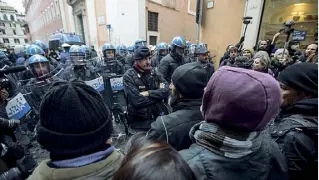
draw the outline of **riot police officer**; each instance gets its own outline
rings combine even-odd
[[[126,46],[122,44],[121,44],[117,46],[116,51],[116,57],[118,61],[119,61],[124,65],[125,63],[125,59],[128,53],[127,50]]]
[[[29,58],[34,55],[37,54],[44,56],[45,52],[43,50],[40,46],[36,45],[32,44],[34,45],[29,45],[26,50],[25,56],[25,60],[24,65],[28,65],[26,63]],[[30,70],[26,70],[26,71],[18,73],[18,76],[21,84],[27,84],[34,76]]]
[[[151,67],[150,55],[150,51],[146,46],[141,46],[135,51],[134,56],[135,62],[132,68],[128,70],[125,74],[123,78],[124,90],[127,96],[128,104],[127,110],[128,112],[128,120],[129,124],[132,129],[148,130],[150,127],[150,123],[156,119],[159,115],[168,113],[163,101],[168,98],[169,92],[168,85],[164,78],[156,71]]]
[[[59,64],[59,62],[55,59],[49,56],[49,50],[48,45],[43,42],[39,40],[37,40],[32,43],[35,45],[37,45],[43,49],[44,53],[44,55],[42,56],[44,56],[49,60],[51,65],[55,67],[57,67]]]
[[[13,65],[11,61],[10,62],[7,56],[6,56],[4,52],[0,51],[0,68],[4,67],[5,65],[10,66],[12,66]]]
[[[133,54],[134,52],[134,46],[128,46],[127,49],[128,54]]]
[[[190,55],[190,47],[191,43],[188,41],[186,41],[186,47],[184,51],[184,56],[186,64],[187,63],[191,62],[189,57]]]
[[[198,56],[197,60],[198,61],[193,63],[199,64],[206,70],[207,76],[207,83],[208,81],[214,72],[214,65],[209,59],[209,54],[208,56],[209,51],[204,47],[203,46],[201,47],[196,49],[196,53],[195,51],[196,56]]]
[[[129,55],[128,55],[125,60],[125,70],[127,70],[131,68],[132,68],[133,65],[135,61],[134,60],[134,53],[133,53]],[[145,46],[147,45],[146,40],[142,39],[137,39],[135,42],[134,46],[134,50],[135,52],[137,48],[141,46]]]
[[[56,73],[50,64],[49,60],[45,57],[41,55],[32,55],[27,61],[27,65],[34,77],[30,80],[26,86],[26,90],[27,89],[31,92],[30,96],[32,96],[28,99],[32,102],[28,102],[33,106],[33,110],[36,111],[40,108],[40,104],[42,100],[42,98],[47,91],[49,87],[54,80],[58,80],[57,76],[53,76],[55,72]],[[35,113],[38,114],[40,113]]]
[[[184,57],[183,58],[184,51],[186,47],[186,42],[184,38],[185,37],[179,36],[175,37],[174,37],[171,44],[171,50],[170,54],[169,54],[162,59],[160,63],[159,70],[163,75],[166,81],[170,83],[171,81],[171,77],[173,73],[177,67],[186,63]]]
[[[197,45],[195,44],[191,44],[189,48],[189,60],[187,61],[191,62],[195,62],[197,59],[196,54],[195,53],[197,49]]]
[[[66,64],[70,59],[69,51],[71,46],[72,45],[66,44],[68,43],[64,43],[60,46],[62,46],[63,50],[60,54],[60,62],[64,64]]]
[[[96,68],[91,65],[91,63],[88,63],[85,58],[85,52],[80,46],[76,45],[72,45],[70,48],[69,53],[70,59],[70,63],[62,73],[61,78],[65,80],[70,80],[74,78],[86,81],[94,79],[98,77],[98,72]]]
[[[116,52],[116,49],[114,45],[112,44],[106,43],[102,46],[103,60],[101,64],[100,69],[103,73],[118,74],[116,75],[124,74],[124,67],[122,63],[117,60],[115,56]]]
[[[91,59],[91,55],[89,47],[86,45],[82,45],[80,46],[83,50],[84,48],[85,53],[85,57],[87,60]]]
[[[157,47],[157,53],[156,55],[152,57],[151,62],[152,67],[154,68],[159,66],[161,59],[167,55],[169,50],[168,49],[168,45],[165,43],[160,43]]]

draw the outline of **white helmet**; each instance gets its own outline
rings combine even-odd
[[[65,47],[69,47],[72,46],[66,43],[63,43],[62,45],[63,49]]]

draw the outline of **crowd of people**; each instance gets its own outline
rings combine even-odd
[[[87,46],[62,44],[63,52],[49,50],[48,46],[41,41],[36,41],[18,56],[12,51],[7,54],[0,52],[1,77],[0,82],[0,179],[28,179],[32,180],[75,179],[111,179],[115,180],[152,179],[192,180],[217,179],[318,179],[318,64],[318,45],[314,43],[310,44],[305,51],[299,49],[299,42],[290,41],[285,48],[275,48],[276,41],[281,34],[277,33],[272,41],[260,40],[255,49],[243,48],[244,36],[237,45],[229,45],[219,63],[219,68],[215,71],[215,61],[204,42],[198,45],[186,41],[182,36],[175,36],[170,44],[160,43],[155,48],[148,48],[146,40],[138,39],[133,46],[103,44],[101,56],[94,49]],[[126,136],[130,137],[123,147],[115,147],[113,135],[118,124],[124,124]],[[31,110],[23,113],[22,109],[10,112],[8,107],[19,94],[23,95],[18,102],[26,101]],[[34,159],[32,146],[40,147],[48,153],[47,159],[39,163]],[[17,72],[5,71],[15,66],[26,68]],[[25,137],[30,143],[20,144]],[[22,113],[22,116],[13,116]]]

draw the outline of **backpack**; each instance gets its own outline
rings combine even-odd
[[[288,120],[296,122],[300,125],[295,125],[291,127],[287,127],[287,129],[283,130],[282,136],[289,135],[292,145],[290,151],[294,152],[294,156],[290,156],[286,151],[286,156],[290,162],[288,166],[289,168],[289,172],[297,172],[290,176],[294,179],[298,179],[303,178],[306,176],[313,178],[315,173],[317,177],[318,167],[318,126],[315,122],[307,120],[307,117],[299,115],[291,115]]]

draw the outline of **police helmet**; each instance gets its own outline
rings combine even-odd
[[[134,51],[134,46],[129,46],[128,45],[127,50],[129,53],[133,53]]]
[[[136,49],[140,46],[146,46],[147,45],[147,41],[143,39],[138,39],[135,41],[134,48]]]
[[[32,44],[34,45],[29,45],[26,50],[26,55],[28,56],[32,56],[36,54],[44,55],[45,53],[41,47],[37,45],[36,45]]]
[[[102,47],[103,57],[107,59],[114,59],[115,57],[115,53],[116,49],[114,45],[109,43],[104,43]]]
[[[48,48],[48,46],[43,42],[39,40],[37,40],[33,42],[34,45],[38,45],[40,47],[44,50],[47,50]]]
[[[82,65],[84,63],[85,55],[85,50],[79,46],[77,45],[73,45],[70,47],[69,54],[70,58],[74,64],[78,65]]]
[[[116,54],[120,55],[121,56],[125,56],[127,53],[127,49],[125,45],[121,44],[117,46],[116,50]]]
[[[36,78],[44,79],[51,76],[50,71],[50,65],[49,60],[45,57],[37,54],[32,56],[27,60],[27,64],[31,70],[31,71]]]
[[[174,37],[171,43],[172,47],[173,50],[175,46],[182,48],[186,48],[186,42],[183,36],[177,36],[175,37]]]
[[[197,46],[199,46],[200,49],[202,47],[207,49],[207,44],[205,43],[201,43]]]

